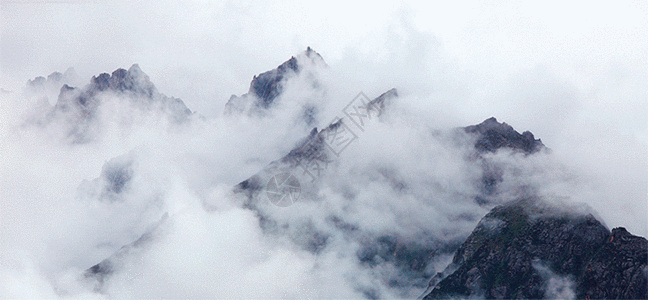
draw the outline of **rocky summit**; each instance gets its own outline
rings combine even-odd
[[[241,96],[232,95],[226,104],[224,112],[227,115],[244,113],[253,114],[258,114],[272,105],[274,101],[284,90],[284,86],[285,80],[299,74],[310,67],[314,66],[327,67],[327,66],[320,54],[309,47],[305,51],[293,57],[281,64],[276,68],[254,76],[250,84],[248,92]],[[312,83],[316,86],[316,81]]]
[[[468,133],[479,135],[474,147],[481,152],[493,152],[501,148],[509,148],[529,154],[535,153],[545,147],[540,139],[535,139],[534,135],[529,131],[525,131],[521,134],[513,129],[514,128],[505,123],[499,123],[495,117],[492,117],[479,124],[465,127],[464,130]]]
[[[473,232],[457,251],[451,264],[445,271],[438,274],[430,283],[430,291],[423,299],[476,298],[513,299],[529,299],[575,297],[582,299],[643,299],[647,297],[647,280],[648,276],[647,257],[648,242],[645,238],[634,236],[621,227],[610,231],[590,213],[567,210],[537,198],[519,200],[496,207],[483,218]]]
[[[128,70],[119,68],[111,73],[113,74],[104,73],[92,77],[89,84],[81,88],[72,87],[67,84],[62,84],[56,104],[45,111],[44,115],[32,118],[31,122],[43,126],[58,122],[63,124],[68,130],[66,137],[74,143],[85,143],[94,139],[94,134],[101,129],[102,125],[96,122],[98,110],[110,101],[122,101],[132,107],[144,112],[159,112],[173,122],[180,123],[187,121],[192,112],[186,106],[182,100],[166,96],[158,91],[147,75],[142,71],[138,65],[134,64]],[[65,76],[54,73],[48,77],[47,82],[60,82]],[[39,77],[27,84],[33,90],[35,85],[44,80]]]

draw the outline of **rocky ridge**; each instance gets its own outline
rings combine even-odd
[[[492,117],[479,124],[469,126],[462,128],[466,132],[475,135],[478,137],[474,145],[475,149],[481,153],[490,152],[494,152],[501,148],[507,148],[522,152],[526,154],[532,154],[539,151],[545,147],[540,139],[535,139],[534,135],[529,131],[524,131],[521,135],[512,127],[506,123],[499,123],[495,117]]]
[[[99,125],[93,123],[100,107],[113,96],[120,99],[128,99],[132,106],[143,111],[158,111],[169,117],[172,122],[181,123],[187,121],[192,112],[186,106],[182,100],[166,96],[158,91],[147,75],[142,71],[138,65],[134,64],[127,70],[119,68],[110,74],[104,73],[97,76],[93,76],[89,84],[82,88],[74,88],[65,83],[61,87],[56,104],[47,110],[45,115],[38,118],[32,117],[31,122],[44,126],[61,119],[69,128],[67,136],[75,143],[84,143],[94,139],[93,131],[100,130]],[[46,81],[41,77],[29,82],[27,86],[40,86],[48,82],[60,81],[66,77],[58,73],[52,73]]]
[[[249,91],[241,96],[232,95],[226,104],[224,112],[227,115],[246,113],[256,115],[262,114],[266,110],[271,107],[277,97],[281,95],[284,90],[285,80],[297,75],[306,70],[311,66],[317,66],[328,67],[320,55],[309,47],[303,52],[296,57],[294,56],[274,69],[254,76],[250,84]],[[316,85],[317,81],[312,83]]]
[[[535,299],[556,297],[549,286],[558,282],[563,295],[587,299],[643,299],[648,297],[647,290],[648,269],[647,265],[648,243],[645,238],[634,236],[621,227],[610,231],[590,213],[577,210],[570,211],[537,198],[519,200],[496,207],[483,218],[473,232],[457,251],[450,266],[431,281],[429,293],[423,299],[474,298],[479,297],[501,299]]]

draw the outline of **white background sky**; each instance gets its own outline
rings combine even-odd
[[[253,75],[272,69],[310,46],[324,57],[342,90],[334,93],[350,100],[361,90],[372,98],[395,86],[408,106],[414,107],[434,125],[444,128],[476,124],[493,115],[521,132],[529,129],[553,151],[553,157],[577,176],[578,193],[575,200],[587,202],[600,213],[608,227],[625,226],[633,233],[647,236],[648,196],[648,3],[640,1],[590,2],[540,1],[463,1],[379,2],[321,1],[309,5],[298,1],[14,1],[0,0],[0,88],[19,92],[29,79],[74,67],[83,85],[94,75],[138,64],[162,93],[182,99],[189,108],[209,118],[219,118],[230,95],[246,93]],[[75,274],[111,253],[97,253],[81,234],[68,234],[67,228],[93,228],[94,214],[86,221],[75,219],[79,205],[68,201],[82,180],[96,178],[106,160],[132,150],[110,142],[69,149],[25,131],[16,138],[9,132],[20,114],[14,110],[28,110],[33,103],[8,103],[18,97],[3,97],[0,102],[0,142],[18,141],[16,145],[0,144],[0,199],[0,226],[14,233],[4,236],[8,249],[24,250],[35,256],[34,262],[44,269],[79,267]],[[230,141],[237,131],[199,129],[189,135],[193,148],[186,149],[186,141],[143,134],[138,137],[151,142],[154,155],[142,155],[142,169],[154,170],[178,157],[191,161],[183,151],[210,158],[212,162],[186,166],[186,176],[197,185],[211,185],[210,174],[225,191],[236,176],[245,178],[260,169],[230,165],[246,155],[277,159],[249,136],[261,135],[266,128],[239,128],[242,141]],[[245,233],[256,220],[249,212],[237,212],[229,220],[206,215],[207,225],[215,228],[240,226]],[[208,236],[215,240],[198,249],[204,250],[223,241],[199,226],[193,227],[196,241]],[[404,166],[421,166],[420,159],[396,155]],[[541,176],[560,178],[562,170],[548,168]],[[77,241],[80,246],[70,255],[66,238]],[[192,199],[193,195],[171,192],[170,198]],[[285,132],[268,134],[263,145],[272,137],[282,137]],[[399,141],[398,132],[391,132],[390,142]],[[30,278],[0,273],[0,278]],[[105,236],[101,230],[93,236],[99,240]],[[43,286],[38,280],[25,287]],[[226,171],[210,169],[213,164]],[[186,256],[198,260],[200,254]],[[230,247],[233,256],[240,251]],[[402,140],[409,141],[404,130]]]
[[[135,1],[3,1],[1,10],[0,87],[18,91],[26,80],[74,67],[84,80],[90,76],[139,63],[162,92],[185,100],[189,107],[206,115],[217,115],[230,95],[245,92],[252,75],[272,68],[309,45],[317,50],[334,69],[340,72],[362,72],[358,87],[369,92],[394,86],[408,93],[444,102],[465,117],[461,122],[475,122],[493,115],[550,140],[564,120],[577,116],[604,122],[601,126],[627,134],[631,138],[646,143],[648,33],[647,26],[648,5],[641,1],[602,3],[549,1],[535,4],[523,1],[438,2],[352,3],[346,2],[323,2],[308,5],[301,2],[234,1],[230,2],[186,1],[175,3]]]

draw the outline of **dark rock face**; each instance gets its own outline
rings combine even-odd
[[[290,71],[297,73],[299,70],[296,57],[290,57],[292,58],[283,63],[273,70],[262,73],[257,76],[254,76],[250,86],[249,93],[252,93],[258,97],[260,101],[259,106],[267,109],[272,102],[282,91],[282,87],[280,84],[284,77],[288,75]],[[312,51],[308,48],[307,53],[308,56]]]
[[[143,73],[137,64],[134,64],[128,71],[124,69],[117,69],[110,75],[106,73],[103,73],[98,76],[91,79],[91,84],[90,91],[95,92],[109,90],[124,92],[128,91],[138,95],[152,97],[156,90],[154,86],[150,81],[147,75]]]
[[[81,143],[92,140],[92,131],[98,129],[93,127],[92,122],[98,109],[103,101],[101,95],[106,92],[126,97],[132,102],[134,107],[144,110],[156,110],[164,112],[173,121],[180,123],[186,121],[192,113],[180,99],[171,98],[159,93],[147,75],[135,63],[129,70],[121,69],[115,70],[111,75],[104,73],[92,77],[90,84],[81,89],[71,87],[65,84],[61,87],[57,103],[47,116],[49,120],[59,117],[64,118],[71,127],[69,135],[75,143]]]
[[[284,90],[284,84],[285,80],[298,74],[303,71],[303,66],[299,64],[299,59],[293,56],[287,61],[278,66],[277,68],[260,74],[253,77],[248,92],[240,97],[233,95],[230,98],[225,107],[225,114],[247,113],[256,114],[270,107],[274,101]],[[308,46],[308,49],[299,56],[313,64],[326,65],[322,57]],[[316,85],[316,81],[312,84]]]
[[[587,264],[582,279],[578,284],[578,297],[591,299],[612,298],[633,299],[648,298],[647,282],[648,274],[648,269],[646,265],[648,260],[648,244],[645,238],[632,235],[623,226],[612,230],[607,241]]]
[[[544,146],[540,139],[535,139],[531,132],[526,131],[521,134],[516,131],[509,125],[505,123],[499,123],[496,118],[492,117],[479,124],[466,127],[463,129],[468,133],[473,134],[478,136],[475,147],[479,152],[494,152],[501,148],[508,148],[523,152],[527,154],[531,154],[541,150]]]
[[[476,202],[482,205],[493,204],[489,198],[497,195],[499,183],[503,181],[504,172],[502,166],[483,158],[490,153],[494,153],[502,149],[506,149],[510,150],[514,153],[522,153],[526,155],[531,155],[547,149],[540,139],[535,139],[531,132],[526,131],[521,134],[506,123],[499,123],[496,118],[492,117],[479,124],[461,128],[460,131],[467,133],[475,138],[474,146],[475,154],[470,159],[474,160],[475,164],[481,165],[483,171],[483,175],[480,183],[479,183],[482,194],[476,198]]]
[[[647,297],[647,257],[648,241],[644,238],[631,235],[621,227],[611,232],[590,214],[580,213],[568,213],[538,199],[531,198],[516,201],[495,208],[481,220],[478,226],[457,251],[449,268],[451,274],[441,280],[432,282],[431,290],[424,299],[481,297],[504,299],[537,298],[552,297],[548,293],[548,284],[557,278],[568,281],[575,289],[572,294],[579,298],[617,298],[638,299]]]
[[[313,128],[309,135],[305,138],[292,150],[285,156],[278,160],[271,163],[265,168],[248,179],[236,185],[233,190],[234,193],[244,195],[244,206],[257,211],[257,202],[259,197],[259,193],[263,190],[264,186],[273,175],[279,173],[291,173],[300,174],[304,171],[299,170],[299,165],[301,161],[314,161],[323,164],[331,163],[331,155],[327,152],[324,140],[326,134],[341,125],[341,120],[318,132],[317,128]]]

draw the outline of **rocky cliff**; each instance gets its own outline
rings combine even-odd
[[[457,251],[451,265],[430,282],[430,291],[423,299],[471,298],[528,299],[574,297],[588,299],[643,299],[648,297],[647,290],[648,269],[647,265],[648,243],[645,238],[634,236],[622,228],[609,230],[590,213],[577,209],[570,209],[535,198],[519,200],[496,207],[482,219],[477,227]]]
[[[262,114],[264,110],[269,108],[277,97],[281,95],[284,90],[284,85],[286,80],[303,72],[308,72],[311,67],[328,67],[320,55],[308,46],[307,50],[293,57],[281,64],[276,68],[254,76],[250,84],[248,92],[240,96],[232,95],[226,104],[224,112],[226,115],[246,113],[249,114]],[[311,84],[317,85],[316,79]]]

